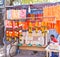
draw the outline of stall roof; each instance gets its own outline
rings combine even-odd
[[[30,6],[31,9],[35,9],[33,8],[39,9],[50,6],[54,6],[58,4],[60,4],[60,2],[56,2],[58,3],[46,3],[40,4],[36,4],[24,5],[12,6],[6,6],[7,9],[13,9],[11,8],[16,9],[26,9]]]

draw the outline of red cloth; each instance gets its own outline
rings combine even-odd
[[[56,43],[57,42],[59,41],[55,38],[53,38],[52,41]]]

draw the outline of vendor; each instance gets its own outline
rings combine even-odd
[[[50,35],[50,39],[51,39],[50,43],[58,43],[58,41],[55,37],[54,35]]]
[[[47,49],[51,49],[51,48],[53,49],[50,45],[51,43],[54,46],[54,44],[58,44],[58,41],[57,38],[56,39],[54,35],[50,35],[50,41],[49,41],[49,44],[48,47],[46,48],[46,51]],[[51,56],[51,57],[55,57],[55,56],[58,57],[58,52],[51,52],[49,53],[49,56]],[[48,47],[49,47],[49,48]]]

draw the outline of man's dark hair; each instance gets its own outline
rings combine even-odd
[[[52,37],[56,37],[54,35],[50,35]]]

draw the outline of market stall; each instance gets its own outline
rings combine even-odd
[[[48,3],[50,4],[46,3],[47,4],[42,3],[44,4],[34,4],[26,5],[12,6],[7,6],[6,8],[5,17],[6,15],[5,22],[5,27],[6,31],[5,29],[6,36],[5,40],[6,39],[7,44],[11,44],[13,41],[13,43],[18,42],[17,47],[18,45],[19,49],[27,50],[42,51],[47,51],[45,49],[49,43],[50,37],[51,33],[52,34],[57,38],[59,33],[60,33],[59,28],[60,30],[59,24],[60,26],[59,22],[60,24],[60,19],[59,21],[60,15],[58,15],[60,10],[60,5],[59,5],[56,3]]]

